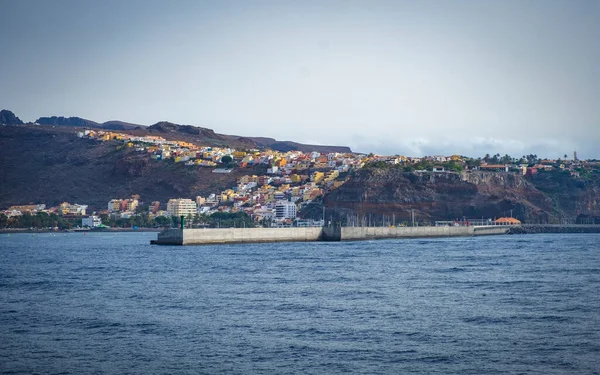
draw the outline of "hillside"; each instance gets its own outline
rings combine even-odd
[[[30,126],[0,126],[0,147],[2,151],[0,161],[0,207],[6,208],[10,205],[32,203],[43,203],[54,205],[67,201],[72,203],[89,204],[95,208],[104,208],[107,201],[113,198],[124,198],[134,194],[140,194],[145,203],[156,199],[163,202],[172,197],[191,197],[208,194],[232,186],[241,175],[251,173],[261,173],[262,170],[237,169],[229,174],[212,174],[212,168],[191,168],[181,164],[155,161],[142,154],[133,152],[126,148],[118,148],[118,143],[108,142],[101,143],[91,140],[78,139],[74,131],[65,127]]]
[[[550,174],[536,176],[533,181],[516,174],[508,173],[477,172],[467,173],[432,173],[404,172],[399,169],[374,169],[357,170],[344,185],[325,196],[324,201],[329,216],[342,221],[351,216],[371,216],[373,221],[381,221],[384,215],[389,217],[394,216],[398,222],[411,221],[411,211],[414,210],[416,221],[451,220],[464,217],[471,218],[492,218],[512,215],[524,222],[533,223],[558,223],[564,218],[572,219],[582,214],[600,216],[599,185],[592,183],[578,183],[572,181],[572,185],[550,186],[546,183]],[[315,209],[315,215],[320,214]]]
[[[237,179],[246,174],[264,174],[266,166],[252,169],[236,169],[230,174],[211,173],[213,168],[190,166],[170,161],[155,161],[146,154],[133,151],[117,141],[99,142],[94,140],[78,138],[76,133],[84,129],[78,119],[68,121],[73,125],[0,125],[0,209],[19,204],[44,203],[53,206],[65,201],[91,205],[95,210],[104,208],[108,200],[139,194],[146,203],[156,200],[163,202],[173,197],[191,197],[217,192],[234,186]],[[527,223],[555,223],[573,219],[581,215],[600,217],[600,173],[597,169],[581,170],[582,178],[574,178],[567,171],[541,172],[527,177],[511,173],[473,172],[454,173],[406,172],[398,168],[369,167],[349,173],[347,182],[305,209],[303,213],[318,220],[322,215],[321,202],[325,205],[328,217],[340,221],[347,221],[349,217],[369,216],[376,222],[393,216],[398,222],[409,221],[414,209],[416,221],[451,220],[459,218],[491,218],[511,215]],[[240,149],[261,148],[278,142],[271,138],[243,137],[220,134],[206,128],[161,122],[148,127],[136,127],[122,132],[137,135],[158,135],[169,140],[181,140],[209,146],[228,146]],[[2,113],[10,122],[16,122],[14,114]],[[290,144],[307,148],[312,146],[284,142],[287,148]],[[112,121],[113,126],[124,125]],[[66,123],[55,118],[56,123]]]

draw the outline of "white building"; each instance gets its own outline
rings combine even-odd
[[[87,227],[92,228],[100,226],[102,223],[100,217],[92,215],[92,216],[87,217],[82,219],[82,227]]]
[[[278,219],[292,219],[296,217],[296,204],[291,202],[278,202],[275,206],[275,217]]]
[[[197,211],[197,207],[196,202],[190,199],[178,198],[180,199],[170,199],[167,204],[167,210],[171,215],[176,217],[181,216],[195,215]]]

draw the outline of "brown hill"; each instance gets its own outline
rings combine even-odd
[[[23,126],[0,126],[0,208],[6,208],[11,205],[30,203],[42,203],[53,205],[66,201],[71,203],[88,204],[97,209],[103,209],[111,198],[125,198],[133,194],[140,194],[145,203],[155,200],[163,202],[170,198],[204,195],[233,186],[237,178],[244,174],[264,173],[262,169],[235,169],[231,174],[220,174],[212,173],[212,168],[191,167],[166,161],[154,161],[147,156],[119,146],[116,142],[99,142],[77,138],[73,129],[65,127],[47,127],[31,125]]]
[[[212,129],[197,126],[176,124],[166,121],[162,121],[150,126],[136,124],[115,120],[100,123],[78,117],[51,116],[53,117],[39,117],[34,123],[45,126],[59,126],[89,128],[108,130],[146,131],[151,134],[156,133],[164,135],[170,135],[178,139],[184,139],[190,141],[203,142],[210,145],[254,149],[267,148],[283,152],[295,150],[306,152],[316,151],[326,153],[336,152],[341,153],[349,153],[353,151],[347,146],[315,145],[303,144],[290,141],[278,141],[272,138],[262,137],[247,137],[214,133]],[[11,118],[8,114],[15,116],[9,111],[2,111],[7,113],[7,118]],[[12,121],[6,120],[6,124],[12,124]],[[0,117],[0,125],[2,122],[2,117]]]

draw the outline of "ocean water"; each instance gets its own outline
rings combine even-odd
[[[155,233],[0,234],[0,373],[121,374],[326,374],[347,373],[370,374],[600,374],[600,235],[535,235],[329,243],[289,243],[210,246],[170,247],[148,245]]]

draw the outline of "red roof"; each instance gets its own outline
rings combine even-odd
[[[494,221],[495,223],[510,224],[520,224],[522,223],[518,220],[514,218],[510,217],[503,217]]]

